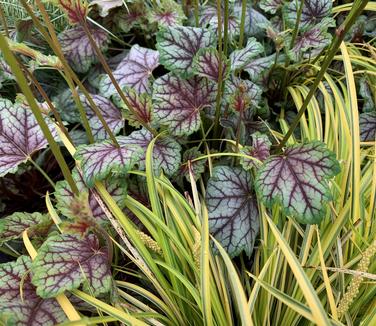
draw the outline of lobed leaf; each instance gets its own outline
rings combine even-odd
[[[375,141],[376,137],[376,112],[368,112],[364,113],[360,113],[359,117],[360,137],[361,141]]]
[[[252,82],[248,80],[244,80],[234,76],[235,75],[231,75],[227,81],[226,79],[224,94],[228,101],[233,104],[237,101],[241,100],[245,100],[247,105],[246,105],[245,109],[258,106],[259,102],[261,101],[262,89],[258,86]],[[235,105],[231,105],[234,110],[239,111]]]
[[[100,16],[103,17],[109,16],[108,15],[110,10],[116,8],[123,6],[123,0],[93,0],[95,1],[91,1],[91,5],[95,5],[98,7]]]
[[[264,51],[263,47],[255,38],[251,37],[252,38],[249,38],[245,47],[239,50],[236,50],[231,53],[230,56],[231,69],[233,70],[238,69],[242,69],[251,62],[252,59]]]
[[[275,53],[271,55],[266,57],[256,58],[258,59],[253,60],[248,64],[243,67],[243,71],[244,69],[249,75],[250,80],[254,81],[252,82],[257,82],[261,80],[270,67],[274,64],[276,58]],[[279,56],[280,60],[282,56]]]
[[[194,63],[193,64],[196,74],[202,77],[206,77],[211,80],[218,81],[219,76],[220,62],[219,54],[216,48],[212,47],[208,48],[200,49],[194,59]],[[228,60],[223,60],[221,64],[222,68],[222,80],[225,80],[229,72],[229,64]]]
[[[299,222],[309,224],[315,224],[320,222],[325,214],[327,201],[331,200],[332,196],[326,180],[339,173],[340,169],[339,164],[335,157],[334,153],[328,150],[323,143],[317,141],[306,144],[299,144],[287,147],[282,155],[276,156],[271,156],[258,171],[255,184],[259,197],[266,206],[270,208],[276,203],[280,204],[286,214],[294,216]]]
[[[267,135],[257,132],[252,135],[252,146],[246,146],[241,149],[241,153],[255,158],[262,162],[266,160],[270,155],[270,151],[271,143]],[[250,159],[246,158],[241,158],[241,164],[244,169],[248,170],[254,167],[259,167],[255,160]]]
[[[234,168],[226,166],[218,166],[213,169],[213,173],[208,183],[206,193],[206,200],[209,216],[209,229],[212,234],[221,244],[224,247],[231,257],[237,256],[244,250],[249,257],[252,252],[255,240],[259,227],[259,215],[257,203],[252,187],[252,177],[250,173],[239,168]]]
[[[275,14],[282,6],[284,1],[282,0],[261,0],[259,5],[261,9],[272,14]]]
[[[178,171],[177,175],[180,176],[184,176],[189,183],[190,181],[190,172],[194,175],[193,176],[194,180],[197,181],[205,170],[207,159],[201,159],[196,161],[192,161],[199,157],[204,155],[198,150],[198,147],[192,147],[185,151],[183,155],[182,163]],[[189,172],[189,167],[188,163],[189,161],[191,172],[190,170]]]

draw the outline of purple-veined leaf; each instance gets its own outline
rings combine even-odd
[[[287,147],[282,155],[276,156],[271,156],[258,171],[255,184],[259,197],[266,206],[271,208],[276,203],[280,204],[286,214],[294,216],[299,222],[309,224],[319,223],[325,214],[326,208],[326,202],[332,198],[330,189],[326,181],[340,172],[339,164],[335,157],[334,153],[327,149],[323,143],[317,141],[306,144],[299,144]]]
[[[268,12],[272,14],[274,14],[281,8],[283,4],[283,0],[261,0],[260,4],[260,8],[266,12]]]
[[[253,157],[262,162],[267,159],[270,155],[270,151],[271,143],[267,135],[257,132],[252,135],[252,146],[246,146],[241,149],[240,152],[245,155]],[[248,170],[254,167],[258,167],[257,161],[247,158],[241,158],[241,164],[244,169]]]
[[[177,26],[173,27],[167,27],[161,30],[157,34],[157,49],[159,50],[161,63],[166,68],[184,78],[190,77],[194,74],[193,59],[200,49],[216,45],[216,42],[213,33],[207,29],[181,26]]]
[[[160,3],[160,7],[151,9],[148,14],[148,18],[151,23],[157,23],[159,27],[166,27],[178,25],[182,25],[183,20],[186,18],[183,11],[181,4],[174,1],[164,1]]]
[[[98,58],[93,47],[92,46],[88,37],[82,27],[77,26],[60,33],[58,37],[63,53],[74,71],[81,73],[87,72],[92,64],[98,62]],[[109,40],[106,32],[96,27],[90,26],[91,35],[98,47],[103,51],[107,50],[107,45]]]
[[[31,284],[29,271],[31,266],[31,259],[26,256],[21,256],[15,261],[0,265],[0,320],[3,320],[3,317],[8,317],[13,322],[9,325],[32,326],[52,326],[66,321],[66,315],[58,303],[55,299],[42,299],[36,295],[35,287]]]
[[[362,108],[363,112],[371,112],[376,111],[376,103],[373,97],[372,89],[374,89],[374,85],[370,84],[369,83],[366,77],[360,79],[359,84],[359,94],[363,99],[363,104]]]
[[[245,24],[244,28],[246,36],[251,37],[261,38],[265,36],[265,27],[269,22],[267,18],[262,14],[258,11],[252,8],[251,2],[248,2],[248,7],[247,5]],[[241,1],[236,1],[234,5],[233,14],[240,19],[241,15],[242,9]]]
[[[74,179],[80,194],[81,193],[88,192],[88,199],[90,208],[94,218],[99,222],[107,222],[108,220],[103,210],[97,201],[94,195],[96,189],[88,189],[85,185],[83,178],[80,172],[76,169],[73,169],[72,175]],[[75,196],[68,183],[64,180],[56,183],[55,191],[54,195],[57,201],[56,207],[63,215],[67,217],[72,218],[71,213],[71,208],[73,199],[74,200]],[[115,178],[110,178],[104,182],[105,187],[108,192],[115,201],[120,208],[124,208],[124,199],[126,192],[125,186],[123,185],[121,181]]]
[[[152,72],[159,64],[159,55],[158,51],[153,50],[141,47],[137,45],[133,45],[128,55],[120,62],[115,71],[113,71],[113,76],[121,88],[128,87],[134,88],[139,93],[149,92],[149,77],[151,76]],[[102,95],[106,97],[109,97],[117,93],[116,89],[108,75],[103,75],[100,80],[99,85],[99,90]]]
[[[314,56],[319,53],[322,49],[330,43],[331,39],[331,35],[319,27],[314,27],[310,29],[297,36],[295,43],[293,47],[289,52],[290,58],[295,61],[299,61],[303,57],[310,57]]]
[[[0,245],[5,242],[15,239],[20,238],[22,234],[22,232],[30,227],[35,226],[41,223],[48,221],[49,218],[45,215],[37,212],[31,213],[16,212],[9,216],[0,219]]]
[[[207,159],[201,159],[196,161],[192,161],[199,157],[204,155],[198,150],[198,147],[192,147],[184,152],[182,162],[183,162],[180,167],[177,174],[179,176],[184,176],[189,183],[190,181],[190,173],[191,172],[195,181],[197,181],[205,170]],[[191,170],[191,171],[189,171],[189,165]],[[188,163],[189,160],[189,164]]]
[[[120,12],[115,15],[114,19],[119,28],[124,32],[127,33],[133,28],[140,28],[142,29],[148,25],[144,4],[138,1],[134,3],[127,3],[127,10],[118,11]]]
[[[158,175],[161,168],[165,172],[167,176],[171,176],[178,170],[181,159],[181,147],[179,143],[171,137],[165,136],[160,136],[156,141],[153,150],[153,166]],[[153,135],[148,131],[143,129],[132,132],[127,138],[130,145],[138,145],[143,149],[144,153],[139,162],[138,163],[140,169],[145,169],[145,161],[146,151],[150,142],[154,139]]]
[[[200,49],[196,55],[194,59],[194,64],[193,64],[196,74],[202,77],[206,77],[214,81],[218,81],[219,76],[220,62],[219,54],[216,48],[211,47],[209,48]],[[229,72],[229,61],[225,59],[222,63],[222,80],[225,80]]]
[[[48,146],[48,143],[43,134],[31,110],[29,110],[19,105],[13,105],[8,99],[0,99],[0,176],[3,176],[8,173],[13,173],[16,171],[19,164],[26,162],[33,153]],[[47,122],[53,135],[56,135],[56,130],[51,123]]]
[[[58,92],[58,94],[54,97],[53,98],[53,102],[56,109],[58,111],[60,115],[62,120],[71,123],[76,123],[80,122],[80,115],[73,98],[71,90],[68,88]]]
[[[199,129],[201,121],[199,112],[205,108],[209,108],[213,106],[215,102],[216,92],[216,84],[204,78],[198,77],[194,77],[187,80],[183,80],[175,76],[170,73],[159,78],[153,83],[154,91],[153,95],[154,107],[154,115],[159,123],[168,127],[172,134],[177,136],[188,135]]]
[[[95,296],[110,290],[112,281],[107,248],[100,246],[99,240],[94,234],[90,234],[84,237],[72,234],[59,234],[48,238],[38,250],[38,254],[32,264],[32,283],[36,286],[38,295],[44,298],[52,298],[62,293],[66,290],[76,289],[82,284],[87,291]]]
[[[123,114],[125,119],[127,120],[129,124],[137,128],[141,126],[143,123],[147,125],[151,125],[153,120],[152,103],[150,95],[146,93],[138,94],[133,89],[129,88],[124,88],[123,92],[127,99],[129,103],[135,112],[135,114],[131,111],[128,108],[122,100],[119,95],[115,95],[113,98],[115,104],[119,107],[123,109]]]
[[[107,124],[115,136],[120,131],[123,126],[124,120],[122,116],[121,111],[108,99],[100,95],[91,94],[92,99],[97,106]],[[89,124],[92,130],[93,136],[95,140],[104,140],[109,138],[109,136],[101,122],[98,117],[92,109],[88,100],[83,94],[80,98],[83,104],[86,111]]]
[[[9,66],[1,56],[0,57],[0,89],[3,81],[11,80],[15,80],[15,79]]]
[[[258,106],[259,102],[261,101],[262,89],[258,86],[252,82],[248,80],[244,80],[234,76],[235,75],[231,75],[227,82],[226,80],[224,93],[226,98],[233,104],[237,102],[239,97],[243,97],[243,98],[248,104],[246,108]],[[235,106],[232,105],[234,110],[238,111]]]
[[[99,9],[99,13],[101,17],[106,17],[111,9],[123,6],[123,0],[95,0],[90,3],[92,5],[97,5],[97,6]]]
[[[231,53],[230,56],[231,69],[233,70],[237,69],[241,69],[251,62],[251,60],[259,54],[263,52],[264,50],[263,46],[254,38],[252,37],[253,38],[249,38],[245,47],[239,50],[236,50]]]
[[[210,232],[222,245],[232,257],[239,255],[244,250],[249,257],[252,252],[255,240],[259,227],[259,215],[257,203],[252,187],[252,177],[250,173],[239,168],[233,168],[225,166],[218,166],[213,169],[213,173],[208,183],[206,193],[206,203],[208,208],[209,218],[209,228]]]
[[[315,25],[319,23],[325,18],[330,16],[332,7],[332,0],[304,0],[304,2],[299,24],[299,29],[306,30]],[[296,21],[297,17],[297,13],[300,6],[300,1],[290,1],[286,3],[284,10],[285,12],[285,19],[288,27],[294,28]]]
[[[376,137],[376,112],[368,112],[360,114],[359,118],[360,136],[361,141],[375,141]]]
[[[265,57],[258,58],[254,60],[253,59],[250,63],[243,67],[243,71],[244,70],[249,74],[250,78],[253,82],[257,82],[261,80],[268,69],[274,64],[275,60],[275,54],[272,54],[272,55]],[[285,56],[281,56],[280,55],[279,60],[280,58]]]
[[[79,146],[74,157],[81,162],[81,166],[83,174],[83,178],[87,186],[91,188],[94,186],[95,182],[103,180],[111,173],[117,173],[122,174],[133,168],[139,161],[143,152],[142,148],[136,145],[129,145],[128,137],[120,136],[116,138],[120,146],[121,147],[116,147],[109,139],[100,143],[96,143],[88,145]]]

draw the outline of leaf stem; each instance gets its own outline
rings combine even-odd
[[[194,9],[195,23],[196,27],[199,27],[199,0],[194,0]]]
[[[288,131],[277,148],[277,150],[281,150],[288,140],[294,131],[307,108],[309,103],[312,98],[326,71],[331,63],[341,44],[343,40],[345,35],[366,6],[369,0],[363,1],[359,0],[354,2],[353,6],[350,12],[343,23],[336,29],[335,35],[325,59],[322,64],[321,68],[316,77],[297,115],[293,121]]]
[[[28,160],[33,164],[33,165],[43,176],[55,190],[55,184],[45,171],[44,171],[30,156]]]
[[[229,16],[229,0],[225,0],[224,3],[224,27],[223,25],[224,31],[223,40],[224,48],[223,53],[224,51],[224,55],[225,59],[227,57],[228,49],[228,34]]]
[[[247,5],[247,0],[242,0],[241,14],[240,31],[238,48],[241,49],[243,45],[244,40],[245,26],[245,20]]]

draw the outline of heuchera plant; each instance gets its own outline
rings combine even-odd
[[[300,1],[263,0],[256,6],[242,7],[241,1],[230,1],[228,26],[218,26],[218,11],[214,1],[206,1],[195,20],[193,7],[183,8],[179,1],[165,0],[158,9],[143,1],[133,1],[126,10],[120,1],[92,1],[90,6],[84,1],[58,1],[72,24],[58,35],[61,48],[69,65],[84,82],[87,94],[69,84],[59,74],[57,88],[49,94],[77,149],[73,174],[80,195],[76,196],[66,180],[56,182],[54,196],[56,209],[63,222],[61,228],[54,227],[47,214],[18,212],[0,220],[1,243],[19,242],[25,229],[39,252],[34,261],[23,254],[16,261],[0,265],[0,315],[12,314],[19,325],[54,324],[65,321],[64,314],[52,298],[64,292],[82,287],[93,295],[109,296],[112,288],[111,257],[112,249],[108,234],[112,232],[94,186],[99,181],[103,181],[107,190],[120,207],[127,213],[124,197],[133,196],[148,205],[148,198],[138,179],[127,172],[136,169],[145,170],[145,154],[151,141],[157,137],[153,149],[153,165],[156,175],[164,174],[176,185],[183,187],[201,179],[209,215],[210,232],[233,258],[243,253],[251,257],[259,229],[259,207],[271,209],[277,205],[288,216],[303,224],[319,224],[326,214],[329,202],[333,196],[329,181],[340,171],[339,163],[324,143],[301,140],[300,144],[277,146],[279,140],[267,130],[278,127],[271,119],[283,104],[267,102],[271,91],[277,93],[286,76],[287,65],[291,72],[305,60],[313,60],[330,42],[334,19],[330,16],[332,0],[306,0],[299,9]],[[9,99],[0,99],[0,176],[17,172],[21,165],[42,155],[48,144],[30,109]],[[361,141],[375,139],[376,117],[373,110],[360,115]],[[125,43],[111,40],[108,27],[119,37],[131,31],[141,32],[133,45],[117,53],[110,45]],[[0,57],[0,82],[12,82],[13,77],[7,63]],[[58,139],[55,121],[50,111],[43,115],[53,135]],[[96,50],[103,52],[111,74],[101,66]],[[84,134],[86,118],[95,142],[90,142]],[[90,8],[99,25],[86,20]],[[92,102],[111,131],[111,136],[93,107]],[[30,59],[19,56],[24,65],[31,67]],[[240,19],[242,8],[246,18],[242,28]],[[91,35],[80,25],[84,18]],[[77,102],[81,104],[84,115],[80,112]],[[21,283],[23,294],[18,291]]]

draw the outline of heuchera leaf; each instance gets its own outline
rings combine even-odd
[[[376,137],[376,112],[368,112],[360,114],[359,118],[360,136],[361,141],[375,141]]]
[[[210,81],[205,78],[195,77],[187,80],[183,80],[175,76],[170,73],[159,78],[154,83],[154,91],[153,95],[154,105],[154,113],[157,121],[163,125],[166,125],[173,135],[188,135],[199,129],[201,121],[200,116],[200,111],[205,108],[209,108],[213,106],[215,102],[216,90],[216,84]]]
[[[249,257],[252,252],[255,240],[259,227],[259,216],[257,203],[252,188],[252,177],[250,173],[239,168],[233,168],[225,166],[218,166],[213,169],[213,173],[208,183],[206,193],[206,201],[209,213],[209,229],[212,234],[222,245],[232,257],[239,255],[244,250]]]
[[[124,32],[127,33],[133,28],[142,28],[147,25],[147,22],[144,4],[138,1],[134,3],[127,3],[127,10],[119,11],[117,15],[115,15],[114,19],[119,28]]]
[[[159,170],[161,169],[165,172],[167,176],[172,176],[177,170],[181,161],[181,146],[177,141],[170,137],[162,136],[157,139],[154,146],[153,151],[153,166],[158,175]],[[144,153],[139,162],[138,163],[140,169],[145,169],[145,159],[146,151],[150,142],[154,139],[153,135],[148,131],[143,129],[132,132],[128,137],[127,136],[130,145],[138,145],[143,149]]]
[[[35,152],[48,146],[48,143],[44,136],[42,131],[33,115],[32,111],[18,105],[13,105],[8,99],[0,99],[0,177],[8,173],[12,173],[16,171],[19,164],[26,162],[31,155]],[[47,122],[53,135],[56,135],[56,130],[51,123]]]
[[[98,58],[93,47],[92,46],[88,37],[82,27],[78,26],[64,31],[58,35],[58,38],[63,52],[73,70],[80,73],[83,73],[87,72],[92,64],[98,62]],[[90,29],[92,38],[93,38],[96,44],[102,51],[106,51],[109,40],[107,33],[101,29],[91,26]]]
[[[97,6],[99,9],[99,13],[101,17],[106,17],[109,13],[110,10],[114,8],[120,7],[124,4],[123,1],[124,0],[95,0],[91,2],[91,5],[97,5]]]
[[[71,90],[69,88],[62,90],[61,89],[55,97],[53,97],[53,102],[56,109],[59,113],[63,121],[65,121],[71,123],[76,123],[80,122],[80,115],[73,98]]]
[[[252,146],[246,146],[242,148],[240,152],[245,155],[253,157],[259,160],[259,161],[263,161],[267,159],[270,155],[270,151],[271,143],[267,135],[257,132],[252,135]],[[241,164],[244,169],[247,170],[251,169],[253,167],[258,167],[256,161],[251,159],[245,158],[241,158]]]
[[[249,75],[250,79],[254,82],[259,82],[263,77],[266,71],[274,64],[275,60],[275,54],[272,54],[272,55],[265,57],[258,58],[254,60],[253,59],[250,63],[243,67],[243,71],[244,69]],[[279,56],[279,60],[282,57],[284,56]]]
[[[13,80],[15,79],[9,66],[1,56],[0,57],[0,87],[1,87],[2,82],[8,80]]]
[[[177,174],[179,176],[184,176],[189,183],[190,181],[190,175],[189,166],[190,165],[191,172],[193,175],[194,180],[197,181],[200,177],[202,173],[204,173],[207,160],[208,159],[202,159],[195,161],[192,160],[204,155],[198,150],[198,147],[192,147],[184,152],[182,162],[183,162],[180,167]],[[189,161],[189,165],[188,165],[188,161]]]
[[[22,232],[28,228],[39,224],[44,222],[48,220],[48,217],[45,215],[37,212],[31,213],[16,212],[9,216],[0,219],[0,245],[5,242],[15,239],[19,238],[22,234]]]
[[[174,27],[167,27],[161,30],[157,34],[157,48],[160,54],[160,60],[162,65],[176,74],[184,78],[191,77],[194,73],[193,64],[193,60],[198,51],[203,48],[217,45],[213,33],[208,29],[180,26],[176,26]]]
[[[194,59],[194,69],[197,74],[202,77],[206,77],[214,81],[218,81],[219,76],[220,62],[219,54],[216,48],[211,47],[209,48],[200,49]],[[228,60],[223,60],[221,66],[222,64],[222,80],[225,80],[229,72],[229,64]]]
[[[185,18],[185,16],[181,5],[172,0],[166,0],[161,2],[159,6],[150,10],[148,17],[151,23],[157,23],[161,27],[165,27],[178,25],[182,25],[182,23]]]
[[[365,78],[365,77],[360,79],[359,84],[359,93],[360,95],[363,99],[363,106],[362,108],[363,112],[369,112],[376,111],[376,105],[374,100],[371,88],[375,88],[369,84],[372,84],[368,82],[367,78]]]
[[[83,18],[84,19],[87,15],[89,10],[87,1],[83,0],[57,0],[57,1],[60,6],[64,11],[68,17],[69,21],[73,24],[79,24]]]
[[[107,222],[108,220],[100,205],[98,203],[94,195],[95,189],[89,189],[86,187],[82,176],[78,170],[74,168],[72,175],[74,179],[80,194],[81,193],[88,192],[89,196],[88,197],[89,205],[93,215],[94,219],[100,222]],[[56,207],[65,217],[73,218],[73,216],[70,216],[72,200],[74,200],[75,196],[68,183],[64,180],[56,183],[55,191],[54,195],[57,202]],[[126,189],[120,180],[114,178],[110,178],[104,182],[106,189],[111,196],[116,202],[120,208],[124,208],[124,198],[126,193]]]
[[[259,5],[261,9],[272,14],[274,14],[282,7],[283,3],[284,0],[261,0]]]
[[[326,180],[339,173],[340,169],[339,164],[335,157],[334,153],[328,150],[323,143],[317,141],[306,144],[299,144],[287,147],[282,155],[270,157],[259,170],[256,179],[256,187],[259,197],[266,206],[270,208],[276,203],[280,204],[287,215],[293,215],[299,222],[309,224],[319,223],[325,214],[327,201],[331,200],[332,196]]]
[[[239,50],[236,50],[231,53],[230,56],[231,69],[233,70],[237,69],[241,69],[251,62],[251,60],[259,54],[263,52],[264,50],[263,46],[254,38],[252,37],[253,38],[249,38],[245,47]]]
[[[153,70],[159,65],[159,52],[153,50],[141,47],[137,45],[133,45],[128,55],[120,62],[115,71],[113,71],[113,76],[121,88],[128,87],[134,88],[139,93],[149,92],[149,82],[148,80],[151,75]],[[108,75],[103,75],[99,83],[99,90],[102,95],[106,97],[109,97],[117,93],[116,89]]]
[[[258,106],[259,102],[260,102],[262,93],[262,89],[258,86],[252,82],[248,80],[244,80],[234,76],[232,74],[225,84],[225,91],[224,89],[225,96],[232,105],[232,108],[239,112],[234,104],[241,99],[238,98],[242,97],[246,101],[248,105],[244,108],[254,107]]]
[[[48,238],[38,250],[38,255],[32,263],[32,283],[36,286],[38,295],[44,298],[52,298],[62,293],[66,290],[76,289],[83,283],[84,289],[95,296],[110,290],[112,280],[108,254],[106,247],[101,247],[98,239],[95,235],[90,234],[82,238],[77,235],[71,234],[59,234]]]
[[[332,7],[332,0],[304,0],[304,2],[299,24],[299,29],[306,30],[313,26],[317,24],[322,20],[330,15]],[[301,3],[297,1],[290,1],[286,3],[285,14],[286,22],[289,27],[293,28],[296,22],[297,16],[297,12]]]
[[[30,326],[52,326],[66,321],[66,315],[58,303],[55,299],[42,299],[36,295],[35,287],[31,284],[29,271],[31,266],[31,259],[26,256],[21,256],[15,261],[0,265],[0,320],[7,316],[11,318],[11,325]]]
[[[104,180],[111,172],[116,173],[124,173],[133,168],[134,165],[138,163],[143,153],[142,148],[137,145],[130,145],[127,137],[121,136],[116,137],[120,147],[116,147],[109,139],[100,143],[96,143],[89,145],[84,145],[78,147],[74,157],[81,162],[81,166],[83,173],[83,178],[87,186],[91,188],[93,187],[96,181]]]

